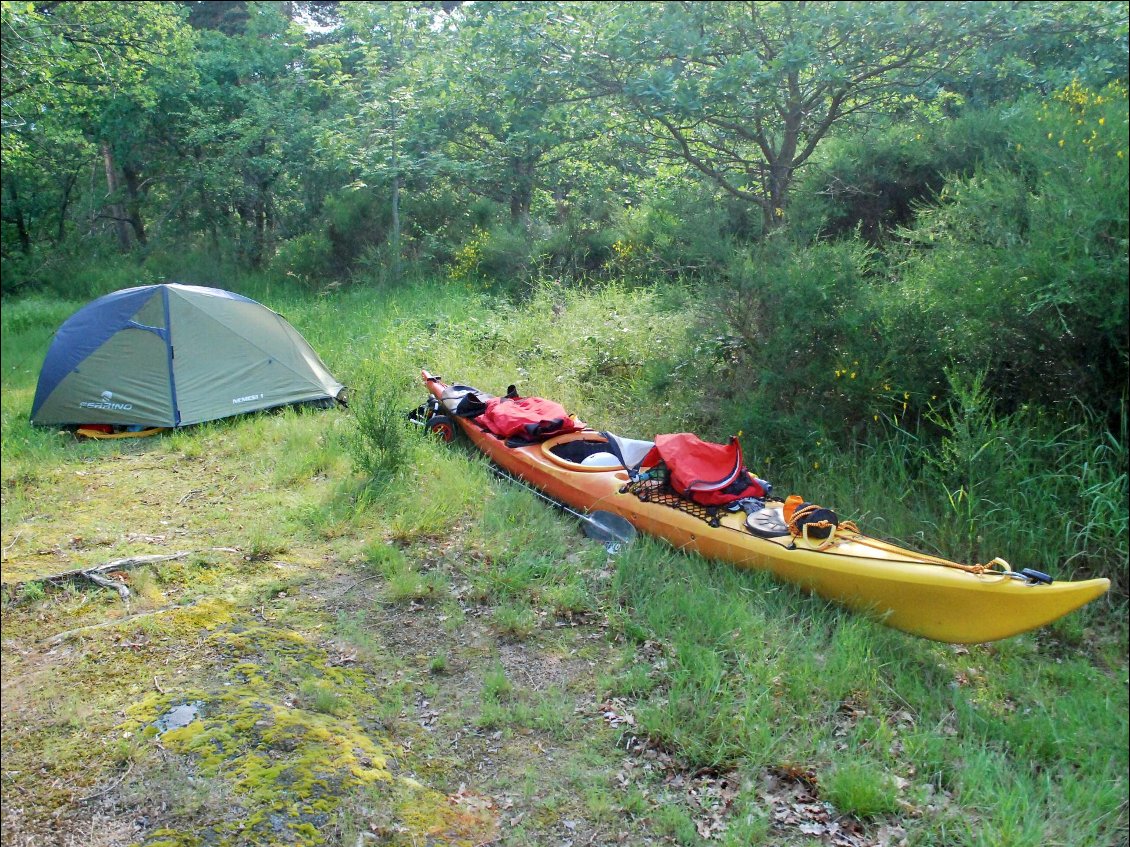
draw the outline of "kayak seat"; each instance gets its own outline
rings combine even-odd
[[[585,466],[592,467],[622,468],[622,466],[619,459],[611,453],[606,451],[592,453],[582,460],[581,464]]]
[[[575,464],[582,464],[590,466],[594,463],[587,461],[592,457],[602,454],[609,455],[607,446],[607,442],[601,441],[579,440],[573,440],[554,445],[549,448],[552,453],[567,462]],[[614,456],[615,465],[620,465]],[[602,466],[605,462],[598,460]]]

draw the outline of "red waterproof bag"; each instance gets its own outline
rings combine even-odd
[[[585,428],[585,424],[572,418],[561,405],[553,401],[536,397],[493,398],[488,401],[486,410],[477,420],[491,432],[502,438],[518,438],[528,441],[541,441],[555,435],[578,431]]]
[[[765,488],[744,469],[741,449],[737,439],[733,437],[726,445],[707,442],[690,433],[656,435],[654,451],[667,467],[671,485],[681,495],[704,505],[724,505],[748,497],[765,497]]]

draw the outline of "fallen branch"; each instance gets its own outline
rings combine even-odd
[[[159,555],[148,555],[129,557],[112,561],[107,563],[83,570],[82,575],[88,575],[92,572],[100,572],[112,570],[121,570],[126,568],[183,558],[192,555],[192,551],[184,551],[175,554]]]
[[[382,574],[377,574],[368,576],[354,583],[342,591],[338,596],[342,597],[354,589],[363,584],[370,581],[381,578]]]
[[[114,570],[124,570],[133,567],[180,559],[202,552],[216,552],[239,553],[238,548],[215,547],[200,551],[184,551],[172,554],[160,555],[144,555],[122,558],[91,567],[55,573],[10,584],[11,589],[16,590],[28,582],[38,582],[57,583],[80,578],[88,578],[91,573],[101,573]],[[9,583],[4,583],[5,588],[9,587]]]
[[[41,642],[43,646],[48,648],[53,647],[73,637],[98,630],[129,623],[135,620],[181,609],[187,609],[196,605],[194,602],[189,604],[168,606],[119,618],[68,630],[53,635]]]
[[[128,587],[123,583],[113,580],[101,575],[97,570],[91,570],[89,571],[83,571],[82,575],[99,585],[117,591],[121,599],[128,607],[130,595]]]
[[[82,570],[81,575],[101,586],[115,590],[128,608],[130,595],[129,588],[122,582],[110,579],[102,574],[109,571],[117,571],[140,565],[173,560],[187,556],[191,553],[187,551],[175,554],[136,556],[116,560],[91,568]]]
[[[16,532],[10,543],[3,548],[3,555],[7,555],[15,545],[18,541],[22,534],[22,530]]]

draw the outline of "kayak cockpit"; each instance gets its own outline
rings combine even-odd
[[[637,464],[654,446],[655,442],[617,437],[623,460],[610,450],[608,439],[604,433],[587,430],[562,435],[543,442],[541,448],[544,457],[556,465],[577,472],[601,472],[626,470],[624,463]]]

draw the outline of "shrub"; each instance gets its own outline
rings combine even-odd
[[[392,480],[398,472],[408,464],[411,454],[410,441],[410,426],[400,400],[405,391],[403,376],[391,376],[381,380],[372,371],[352,395],[350,403],[354,419],[354,428],[347,442],[359,470],[368,477],[370,484],[380,486]]]
[[[733,231],[733,207],[720,199],[717,192],[705,186],[692,183],[689,188],[659,183],[646,198],[619,211],[612,219],[620,237],[612,244],[612,270],[630,281],[652,283],[665,279],[708,278],[721,267],[721,259],[730,251],[729,238]]]
[[[335,270],[331,245],[324,232],[312,231],[297,236],[284,242],[279,246],[271,263],[271,270],[296,280],[305,287],[316,289],[323,287],[334,278]]]
[[[506,225],[497,225],[489,230],[488,236],[481,244],[477,267],[478,273],[490,279],[499,280],[523,280],[531,270],[531,261],[534,256],[533,243],[529,233],[519,226]]]
[[[1128,195],[1125,141],[1127,94],[1117,85],[1097,94],[1075,85],[1048,100],[1029,100],[988,113],[971,114],[946,131],[927,156],[906,138],[906,130],[890,130],[867,160],[872,166],[901,149],[900,165],[935,175],[949,174],[931,202],[917,200],[913,220],[880,248],[868,250],[855,241],[806,244],[790,232],[778,233],[752,249],[731,251],[716,301],[737,352],[716,375],[713,405],[733,429],[758,427],[776,442],[848,431],[856,435],[884,418],[909,426],[950,390],[946,369],[967,381],[978,373],[1001,415],[1030,406],[1051,409],[1064,420],[1074,419],[1076,403],[1095,410],[1117,432],[1128,379]],[[864,212],[846,207],[844,213],[860,224]],[[932,183],[923,175],[923,197]],[[992,142],[974,155],[977,143]],[[860,161],[856,177],[867,176]]]
[[[796,248],[783,235],[747,251],[733,251],[717,304],[732,337],[722,371],[714,375],[714,402],[726,430],[754,432],[783,448],[822,426],[853,428],[872,418],[877,397],[891,389],[882,347],[872,335],[874,319],[865,296],[873,253],[859,243],[831,243]]]
[[[1127,242],[1130,225],[1126,155],[1127,94],[1124,87],[1112,87],[1099,94],[1075,86],[1046,101],[1026,101],[1005,112],[1014,148],[1009,157],[947,182],[934,206],[920,209],[914,225],[902,232],[906,246],[891,256],[899,275],[881,293],[883,331],[901,368],[916,384],[939,380],[939,363],[954,363],[967,373],[985,369],[987,388],[1011,411],[1028,402],[1065,408],[1078,401],[1105,414],[1115,426],[1127,382],[1128,342]]]
[[[819,165],[802,172],[789,218],[806,242],[816,231],[825,236],[846,236],[857,233],[871,244],[883,243],[900,227],[911,224],[917,208],[931,201],[949,177],[970,175],[979,164],[1009,155],[1006,118],[998,111],[972,113],[959,119],[931,125],[902,123],[867,133],[831,139],[823,151]]]

